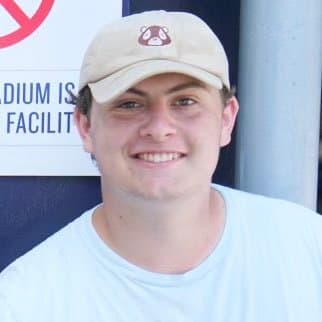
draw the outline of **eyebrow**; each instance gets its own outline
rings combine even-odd
[[[181,84],[179,84],[171,88],[166,91],[166,94],[171,94],[175,92],[190,88],[198,88],[207,89],[207,85],[200,81],[196,80],[192,80]],[[139,89],[135,87],[131,87],[125,92],[128,93],[132,93],[144,97],[148,95],[148,93]]]

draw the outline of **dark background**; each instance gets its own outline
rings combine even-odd
[[[23,254],[34,246],[78,216],[85,210],[100,202],[100,187],[99,178],[95,177],[0,177],[0,271],[17,257]],[[239,11],[240,1],[233,0],[218,1],[214,0],[198,1],[160,0],[132,0],[124,4],[124,14],[156,9],[163,9],[173,11],[177,10],[195,13],[208,23],[222,41],[227,53],[230,64],[230,75],[232,84],[237,84],[239,27]],[[232,144],[222,151],[219,166],[214,177],[215,182],[231,186],[234,186],[234,139]]]

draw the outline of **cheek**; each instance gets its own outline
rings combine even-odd
[[[194,131],[195,144],[195,148],[198,156],[202,159],[204,170],[212,173],[218,161],[219,156],[219,152],[221,145],[221,132],[222,125],[220,117],[217,115],[211,114],[209,113]]]
[[[111,155],[115,153],[120,153],[124,149],[126,149],[129,143],[135,135],[135,130],[128,124],[123,124],[119,122],[116,122],[102,118],[93,125],[92,129],[94,129],[91,135],[95,151],[98,155],[102,151],[106,156]]]
[[[215,145],[219,143],[221,135],[222,129],[222,124],[221,119],[218,114],[210,113],[206,113],[203,118],[199,120],[198,125],[197,123],[193,132],[195,136],[199,141],[205,145],[211,144]]]

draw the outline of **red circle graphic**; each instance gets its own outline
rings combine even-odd
[[[20,26],[17,30],[4,36],[0,36],[0,49],[16,44],[22,40],[27,37],[39,27],[48,15],[53,5],[54,0],[42,0],[42,1],[37,10],[30,19],[24,12],[16,3],[14,0],[0,0],[0,3],[9,14]]]

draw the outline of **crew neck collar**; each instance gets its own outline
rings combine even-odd
[[[89,250],[96,258],[96,262],[106,267],[106,269],[111,270],[117,274],[123,274],[128,276],[143,283],[161,286],[175,286],[187,283],[195,279],[199,279],[211,269],[214,269],[223,260],[223,256],[227,253],[225,249],[229,243],[228,240],[231,236],[230,232],[231,228],[231,221],[232,207],[231,198],[229,197],[230,189],[226,187],[214,184],[211,186],[220,193],[224,200],[226,212],[226,219],[224,229],[222,235],[215,248],[199,265],[184,273],[176,274],[172,274],[158,273],[147,270],[129,262],[118,254],[112,249],[100,238],[95,229],[92,222],[92,216],[97,206],[87,211],[83,216],[83,227],[84,241],[86,241]]]

